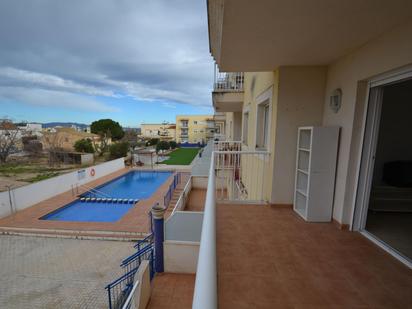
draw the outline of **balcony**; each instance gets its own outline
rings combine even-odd
[[[215,74],[214,89],[212,95],[213,104],[216,112],[238,112],[242,110],[243,102],[244,76],[244,72],[219,72],[217,66],[215,70]]]
[[[383,33],[409,19],[412,8],[412,2],[403,0],[381,1],[376,6],[376,0],[367,0],[348,5],[348,1],[338,1],[331,6],[328,1],[309,1],[303,0],[289,1],[285,0],[269,1],[246,1],[208,0],[208,9],[209,41],[211,53],[221,69],[227,71],[243,71],[247,72],[270,71],[279,66],[310,65],[324,65],[332,62]],[[377,25],[372,28],[368,25]]]
[[[229,178],[240,179],[242,174],[241,167],[247,157],[264,160],[268,153],[236,151],[224,151],[228,148],[237,147],[235,142],[226,142],[214,143],[215,151],[212,155],[207,190],[193,302],[192,309],[259,308],[387,308],[407,308],[412,301],[412,296],[409,291],[412,281],[410,270],[370,242],[359,233],[339,230],[333,223],[305,223],[290,208],[272,206],[264,202],[263,194],[261,203],[250,204],[251,196],[238,195],[230,198]],[[267,165],[252,164],[257,173],[253,178],[255,183],[265,178],[260,174]],[[222,182],[221,175],[226,178]]]

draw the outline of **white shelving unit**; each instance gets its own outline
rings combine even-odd
[[[337,154],[339,135],[339,127],[299,127],[298,132],[295,184],[294,203],[294,209],[304,220],[312,222],[326,222],[331,221],[332,215]]]

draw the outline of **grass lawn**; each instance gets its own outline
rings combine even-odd
[[[191,163],[198,153],[200,148],[179,148],[169,154],[169,159],[162,162],[161,161],[162,164],[173,165],[190,165]]]

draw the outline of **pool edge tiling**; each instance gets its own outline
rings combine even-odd
[[[43,201],[7,217],[0,219],[0,233],[9,233],[8,230],[18,229],[37,230],[46,231],[50,230],[56,233],[82,233],[87,234],[95,232],[102,233],[125,234],[132,234],[144,236],[148,233],[149,225],[148,214],[152,206],[158,201],[162,201],[164,196],[173,180],[173,173],[158,189],[150,198],[146,199],[140,200],[137,207],[132,208],[119,220],[115,222],[91,222],[40,220],[40,218],[57,209],[76,200],[77,196],[73,196],[72,192],[68,191]],[[125,168],[85,184],[89,187],[95,187],[105,183],[128,172],[136,169]]]

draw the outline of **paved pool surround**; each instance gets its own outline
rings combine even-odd
[[[20,234],[24,232],[51,236],[58,235],[66,237],[74,237],[85,238],[99,236],[103,237],[128,239],[132,240],[138,238],[147,234],[149,227],[148,213],[152,206],[157,202],[161,202],[170,185],[173,181],[173,174],[171,174],[165,182],[147,199],[142,199],[137,203],[137,207],[132,208],[119,220],[115,222],[84,222],[41,220],[42,217],[74,201],[79,197],[73,195],[71,191],[68,191],[43,201],[0,220],[0,233],[13,233],[17,230]],[[85,184],[88,187],[94,188],[123,175],[133,170],[132,168],[125,168]],[[78,194],[86,193],[86,189]],[[186,180],[182,176],[182,182]]]

